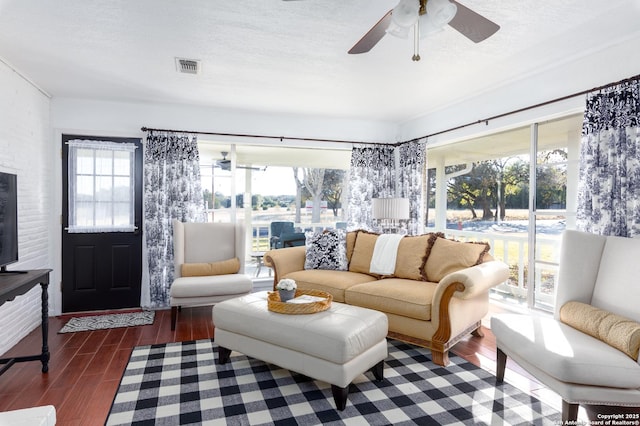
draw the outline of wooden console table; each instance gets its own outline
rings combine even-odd
[[[0,306],[8,301],[12,301],[15,297],[26,293],[38,283],[41,287],[41,307],[42,317],[41,321],[42,341],[42,350],[41,354],[29,356],[24,356],[0,359],[0,365],[4,365],[0,370],[0,375],[7,371],[11,366],[17,362],[34,361],[40,360],[42,363],[42,373],[48,372],[48,362],[50,358],[48,343],[48,295],[49,275],[50,269],[44,269],[42,270],[30,270],[23,273],[18,273],[12,272],[0,274]]]

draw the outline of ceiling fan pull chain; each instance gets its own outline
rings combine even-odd
[[[419,53],[420,30],[419,28],[420,24],[420,23],[419,19],[414,26],[414,53],[412,57],[413,62],[414,61],[418,61],[421,59]]]

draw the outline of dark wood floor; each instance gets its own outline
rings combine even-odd
[[[40,362],[27,362],[15,364],[0,377],[0,411],[10,410],[50,404],[56,406],[58,425],[103,425],[107,415],[132,348],[138,345],[194,340],[214,337],[210,307],[182,309],[175,332],[170,331],[170,310],[157,311],[154,325],[63,334],[56,333],[69,320],[68,316],[49,318],[49,342],[51,357],[49,372],[42,375]],[[454,351],[474,364],[495,372],[495,338],[488,329],[484,338],[470,336],[455,346]],[[41,345],[41,335],[38,327],[2,358],[40,353]],[[517,385],[537,392],[542,388],[539,384],[522,376],[515,365],[508,364],[507,379],[513,381],[522,381]]]

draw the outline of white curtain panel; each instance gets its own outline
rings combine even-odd
[[[577,220],[578,229],[596,234],[635,237],[640,235],[640,83],[637,78],[588,94],[583,124],[580,157]]]

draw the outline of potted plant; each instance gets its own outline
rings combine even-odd
[[[292,299],[295,295],[297,286],[296,282],[292,279],[283,279],[278,282],[279,283],[275,286],[279,293],[280,299],[282,302],[286,302],[288,300]]]

